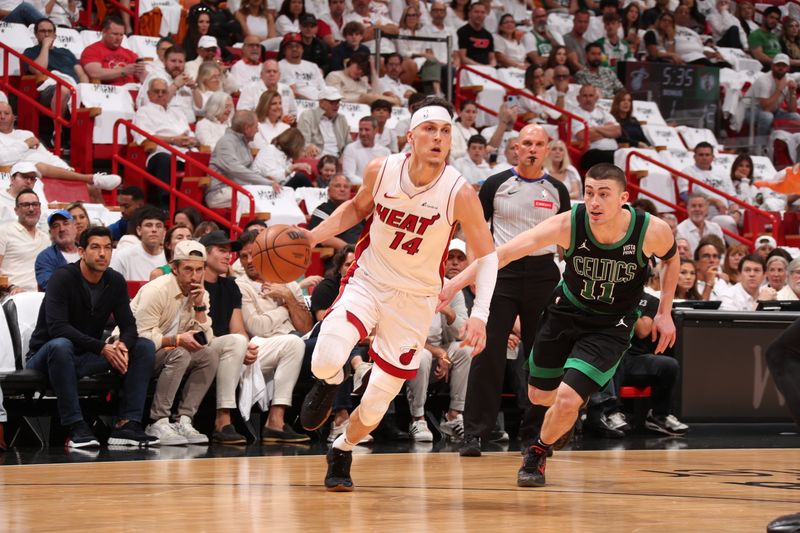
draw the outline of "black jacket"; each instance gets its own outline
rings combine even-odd
[[[120,338],[132,352],[138,336],[135,320],[130,308],[126,282],[121,274],[108,268],[101,277],[102,295],[97,307],[93,308],[88,287],[84,284],[79,261],[65,266],[55,271],[48,283],[43,303],[40,308],[36,327],[30,340],[30,354],[34,353],[47,342],[56,338],[65,338],[71,341],[75,347],[77,353],[101,353],[104,345],[104,329],[112,313],[120,329]]]

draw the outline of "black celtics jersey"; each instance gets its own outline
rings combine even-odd
[[[639,304],[648,275],[648,258],[642,253],[643,242],[650,219],[650,214],[638,212],[629,206],[625,206],[631,212],[631,221],[627,232],[621,240],[613,244],[603,244],[596,241],[591,231],[585,205],[581,204],[572,207],[571,238],[570,246],[566,253],[566,266],[560,287],[568,300],[581,310],[604,314],[625,315],[634,310]]]

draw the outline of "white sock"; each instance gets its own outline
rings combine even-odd
[[[352,451],[356,444],[349,442],[346,437],[346,432],[337,437],[332,446],[333,447],[339,449],[343,451]]]

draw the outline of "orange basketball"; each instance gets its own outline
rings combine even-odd
[[[311,252],[309,243],[304,234],[295,227],[283,224],[275,224],[259,234],[254,243],[254,252],[253,259],[257,268],[265,281],[276,283],[288,283],[296,280],[305,273],[311,259]]]

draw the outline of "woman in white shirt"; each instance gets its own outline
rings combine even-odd
[[[454,123],[451,138],[450,162],[452,162],[466,155],[469,138],[478,134],[478,130],[474,127],[478,110],[476,103],[474,101],[466,100],[461,102],[458,119]]]
[[[268,11],[267,0],[243,0],[241,6],[235,13],[235,17],[241,26],[245,37],[252,35],[256,36],[263,40],[276,37],[275,22],[272,16]]]
[[[282,36],[291,33],[300,33],[299,19],[306,13],[303,0],[283,0],[275,22],[277,36]]]
[[[216,91],[210,95],[206,102],[203,111],[205,117],[198,121],[196,125],[195,134],[200,144],[208,147],[213,150],[217,142],[224,134],[227,129],[230,125],[234,107],[231,96],[222,91]]]
[[[525,76],[525,93],[526,93],[544,100],[544,96],[546,87],[544,82],[545,76],[545,71],[541,66],[535,65],[530,65],[526,71]],[[545,108],[533,99],[522,96],[519,99],[520,118],[526,122],[538,121],[540,119],[546,119],[545,112]]]
[[[577,170],[572,164],[565,143],[560,140],[555,140],[550,142],[550,152],[544,161],[544,167],[550,175],[564,183],[568,190],[571,199],[580,199],[583,195],[581,177]]]
[[[259,151],[252,165],[252,170],[268,179],[285,186],[293,188],[313,186],[310,177],[312,171],[308,163],[300,162],[295,163],[294,160],[303,156],[306,141],[297,128],[290,128],[274,138],[266,148]]]
[[[451,0],[451,1],[447,9],[447,15],[445,20],[445,24],[457,30],[462,26],[467,23],[467,9],[470,3],[470,0]]]
[[[291,127],[283,120],[282,100],[280,94],[275,91],[269,90],[263,92],[255,109],[259,124],[258,130],[250,146],[264,151],[272,142],[274,138]]]
[[[203,110],[211,95],[218,91],[222,91],[222,69],[216,62],[210,61],[205,61],[199,68],[195,87],[192,91],[193,99],[193,107],[197,116],[204,116]]]
[[[526,51],[522,41],[523,32],[518,32],[516,28],[516,23],[512,15],[507,13],[501,16],[498,26],[498,30],[494,37],[494,46],[497,63],[499,67],[508,67],[517,68],[523,70],[527,69],[526,58]]]

